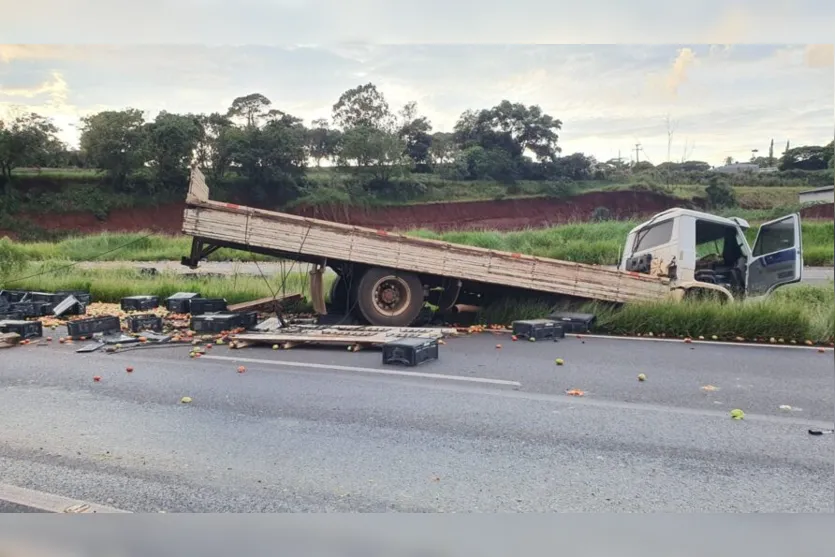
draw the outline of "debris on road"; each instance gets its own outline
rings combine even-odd
[[[557,366],[561,366],[564,365],[564,360],[561,358],[557,358],[555,361],[555,362]]]
[[[181,398],[180,402],[183,404],[187,404],[192,402],[192,398],[187,396],[185,396]]]
[[[740,409],[732,409],[730,413],[732,419],[738,420],[742,420],[745,416],[744,412]]]
[[[101,381],[101,377],[99,376],[93,376],[93,381],[95,382],[99,382]]]
[[[639,382],[643,382],[646,381],[647,376],[643,373],[639,373],[641,374],[638,374],[637,378]]]
[[[717,391],[720,389],[718,387],[711,385],[705,385],[701,387],[701,390],[707,392],[712,392]]]
[[[824,430],[816,429],[809,429],[808,432],[811,435],[816,435],[816,436],[828,434],[833,434],[835,430],[831,429]]]
[[[5,348],[9,348],[18,345],[21,339],[20,335],[16,333],[2,333],[0,336],[0,349]]]
[[[571,389],[566,391],[566,394],[570,396],[581,397],[585,396],[585,392],[581,390],[575,389]]]
[[[234,312],[261,311],[275,312],[284,304],[301,300],[302,296],[299,292],[284,296],[268,297],[240,303],[234,304],[228,306],[228,311]]]

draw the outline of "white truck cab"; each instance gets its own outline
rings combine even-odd
[[[658,214],[630,231],[619,267],[623,271],[669,278],[674,289],[687,293],[699,294],[711,291],[729,299],[769,295],[777,287],[801,281],[803,265],[800,214],[791,214],[766,223],[760,227],[753,248],[748,245],[744,231],[751,227],[745,220],[737,217],[726,218],[687,209],[675,208]]]

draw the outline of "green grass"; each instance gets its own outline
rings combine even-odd
[[[479,231],[438,233],[426,230],[407,231],[409,235],[492,249],[592,264],[617,265],[628,231],[638,223],[630,221],[609,221],[598,223],[578,223],[543,229],[533,229],[514,232]],[[74,261],[177,261],[190,251],[190,239],[186,237],[148,235],[140,233],[120,234],[105,233],[97,235],[69,238],[56,242],[15,243],[29,260],[68,259]],[[833,264],[835,257],[835,224],[831,221],[806,221],[802,223],[805,264],[809,266],[824,266]],[[267,261],[275,258],[222,248],[210,256],[209,261]],[[758,228],[753,223],[746,235],[752,245]]]
[[[715,335],[720,340],[732,341],[741,338],[747,341],[769,341],[771,337],[788,343],[792,341],[800,343],[810,340],[817,343],[829,343],[835,340],[835,284],[826,287],[802,285],[782,288],[765,300],[728,303],[708,302],[679,302],[667,301],[628,304],[618,308],[600,303],[587,303],[570,309],[597,315],[595,332],[604,334],[679,337],[689,336],[695,338],[702,336],[709,339]],[[499,300],[483,309],[476,318],[482,323],[506,324],[518,319],[540,318],[559,308],[542,297],[521,300],[507,299]]]
[[[22,277],[32,276],[9,285],[15,289],[42,291],[71,290],[89,291],[93,299],[100,302],[118,302],[124,297],[134,295],[155,295],[163,298],[182,291],[200,292],[204,297],[224,298],[231,304],[279,294],[303,293],[306,297],[309,293],[309,279],[307,274],[298,272],[287,273],[286,281],[282,275],[268,277],[268,282],[259,276],[241,275],[225,277],[186,277],[173,273],[160,273],[155,276],[143,275],[133,268],[120,268],[91,270],[75,268],[61,269],[71,262],[55,260],[50,262],[30,263],[23,271]],[[325,275],[326,288],[327,293],[333,275]]]
[[[662,302],[629,304],[619,308],[599,303],[586,303],[574,309],[598,314],[597,332],[611,334],[685,336],[716,336],[724,340],[735,340],[738,336],[747,340],[777,338],[798,341],[831,342],[835,336],[835,284],[824,287],[802,285],[783,288],[764,301],[753,301],[724,304],[713,302]],[[309,277],[302,273],[288,273],[286,280],[280,275],[269,277],[268,282],[257,276],[218,277],[185,277],[172,273],[146,276],[131,268],[87,270],[74,267],[63,269],[67,261],[31,263],[24,270],[25,276],[36,275],[10,285],[17,289],[45,291],[66,290],[88,290],[95,301],[117,302],[124,296],[145,294],[166,297],[180,291],[196,291],[207,297],[225,298],[230,304],[283,293],[300,293],[309,296]],[[507,324],[514,320],[544,317],[555,307],[545,299],[527,299],[501,299],[483,309],[476,318],[483,323]],[[326,274],[326,293],[333,277]]]

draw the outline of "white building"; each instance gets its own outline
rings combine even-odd
[[[805,191],[799,193],[799,203],[803,205],[807,204],[824,203],[835,203],[835,186],[828,186]]]

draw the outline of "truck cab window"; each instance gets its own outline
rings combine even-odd
[[[794,233],[794,227],[791,220],[786,220],[769,226],[761,230],[753,250],[753,256],[755,257],[784,250],[793,247],[795,242]]]
[[[744,283],[746,260],[737,228],[710,221],[696,220],[696,249],[697,257],[694,278],[698,281],[721,285],[734,293],[744,290]]]
[[[673,220],[667,220],[644,229],[637,232],[633,249],[633,252],[638,252],[650,249],[668,243],[672,239],[673,224]]]

